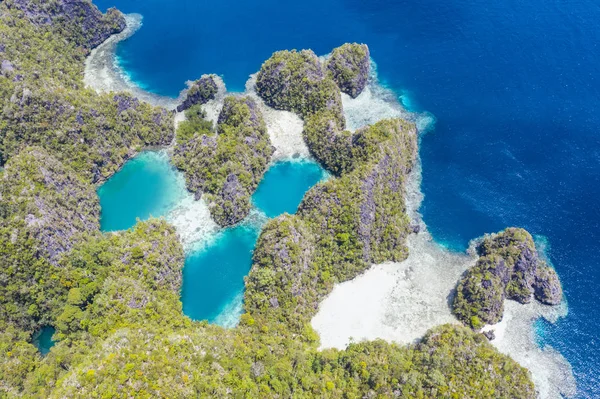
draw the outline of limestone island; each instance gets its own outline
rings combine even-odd
[[[0,133],[0,398],[558,398],[576,393],[570,365],[555,351],[535,345],[532,323],[541,316],[554,320],[566,311],[560,281],[526,230],[510,228],[474,241],[469,254],[453,254],[434,244],[418,212],[420,202],[419,117],[403,110],[392,95],[378,84],[367,44],[348,43],[319,58],[310,50],[276,51],[249,80],[245,94],[229,94],[218,75],[201,75],[176,100],[157,97],[125,83],[114,68],[114,46],[135,32],[140,20],[111,8],[104,15],[88,0],[6,0],[0,3]],[[100,206],[95,189],[143,149],[166,148],[173,165],[184,173],[187,187],[197,202],[207,205],[212,222],[222,227],[237,225],[251,214],[251,198],[269,165],[276,159],[313,157],[331,176],[307,192],[296,214],[279,216],[265,223],[253,254],[253,266],[245,280],[244,313],[235,329],[192,320],[183,314],[180,297],[184,252],[180,228],[157,218],[139,222],[131,230],[103,234],[99,228]],[[43,356],[33,343],[36,332],[52,326],[54,346]]]

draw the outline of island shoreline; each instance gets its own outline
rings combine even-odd
[[[429,313],[429,318],[424,320],[417,308],[412,307],[414,314],[406,313],[394,320],[381,293],[391,293],[390,297],[398,299],[425,299],[430,293],[423,284],[435,281],[451,291],[463,272],[476,261],[473,255],[452,252],[435,243],[418,211],[423,199],[421,188],[421,159],[408,178],[406,203],[408,213],[413,223],[420,225],[420,232],[407,240],[410,251],[409,259],[403,262],[374,265],[362,275],[340,284],[321,302],[318,313],[313,320],[313,326],[322,337],[322,347],[344,348],[350,341],[351,336],[359,340],[349,329],[340,334],[339,325],[351,324],[361,314],[347,303],[352,300],[369,301],[360,297],[360,292],[379,300],[364,309],[378,317],[380,331],[372,330],[362,338],[372,339],[379,338],[404,344],[415,342],[432,326],[447,323],[458,323],[444,298],[436,297],[434,303],[420,302]],[[576,393],[575,382],[570,365],[563,356],[550,347],[540,348],[536,342],[534,324],[538,318],[543,317],[552,322],[567,314],[566,304],[556,309],[537,304],[522,305],[507,300],[504,319],[497,325],[485,328],[499,332],[492,343],[500,352],[507,354],[530,370],[540,398],[571,397]],[[119,69],[115,52],[117,43],[130,37],[142,26],[142,16],[135,14],[126,15],[127,27],[123,32],[112,36],[93,51],[86,61],[84,81],[87,87],[100,92],[126,91],[144,101],[173,110],[181,100],[161,96],[145,91],[126,78],[125,72]],[[365,91],[355,99],[343,94],[342,101],[348,127],[353,130],[381,119],[392,117],[410,118],[418,125],[421,136],[436,122],[430,114],[417,115],[406,111],[392,92],[379,84],[374,71]],[[302,122],[295,114],[270,109],[260,100],[261,108],[268,113],[274,111],[268,121],[271,138],[278,137],[278,159],[311,157],[302,138]],[[253,77],[250,77],[244,94],[258,98],[253,89]],[[319,318],[332,319],[332,315],[336,315],[335,323],[322,323]],[[449,272],[444,282],[435,277]],[[210,106],[218,110],[219,100]],[[424,261],[429,269],[423,268]],[[348,308],[353,308],[349,315]]]

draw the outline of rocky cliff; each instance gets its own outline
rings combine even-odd
[[[214,99],[218,91],[218,86],[214,75],[204,75],[198,80],[193,82],[186,92],[184,101],[177,108],[177,112],[182,112],[190,108],[195,105],[201,104],[199,105],[205,104],[209,101]]]
[[[367,84],[370,73],[370,54],[368,46],[364,44],[351,43],[347,43],[335,49],[334,49],[326,64],[327,69],[339,87],[341,91],[355,98],[363,91]]]
[[[44,25],[66,37],[70,42],[89,50],[95,48],[113,34],[121,32],[126,26],[125,18],[121,12],[113,8],[109,9],[106,14],[102,14],[90,0],[7,0],[6,4],[8,8],[20,11],[25,18],[36,25]]]
[[[0,309],[0,320],[10,320],[28,330],[40,320],[46,320],[51,317],[50,309],[55,306],[53,293],[61,289],[60,279],[61,259],[77,244],[99,231],[99,218],[100,208],[94,188],[82,179],[71,169],[65,166],[41,148],[33,147],[24,150],[10,160],[0,178],[0,256]]]
[[[281,51],[277,52],[263,64],[257,76],[256,87],[257,92],[266,104],[276,109],[295,112],[303,118],[320,111],[330,111],[335,116],[336,120],[343,128],[344,122],[339,88],[325,71],[318,57],[310,49],[299,51]]]
[[[208,203],[212,216],[219,225],[226,226],[236,224],[248,215],[251,207],[250,198],[262,177],[270,160],[273,151],[262,115],[255,101],[248,97],[236,97],[230,96],[225,98],[224,105],[218,119],[216,133],[204,131],[195,133],[189,140],[184,140],[176,147],[173,158],[174,164],[185,173],[188,188],[199,198],[204,195]]]
[[[486,324],[495,324],[502,319],[505,299],[511,299],[523,303],[528,303],[534,298],[545,304],[556,305],[562,301],[562,288],[556,272],[543,261],[537,251],[533,239],[529,233],[523,229],[509,228],[498,234],[486,236],[477,247],[479,258],[475,266],[468,271],[459,283],[453,305],[454,312],[460,320],[474,328],[478,328]]]
[[[172,141],[174,133],[172,114],[161,108],[153,107],[126,94],[98,94],[83,88],[83,67],[86,50],[93,47],[122,27],[122,15],[114,10],[104,15],[88,1],[78,0],[29,1],[13,0],[2,3],[0,18],[0,55],[3,77],[0,81],[0,97],[4,106],[0,109],[0,164],[4,163],[25,145],[36,145],[44,148],[92,182],[102,181],[114,173],[124,162],[146,146],[166,145]]]

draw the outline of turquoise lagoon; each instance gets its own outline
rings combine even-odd
[[[50,326],[45,326],[35,333],[33,337],[33,343],[38,349],[40,353],[44,356],[49,353],[50,349],[56,343],[51,339],[55,332],[54,328]]]
[[[250,216],[238,225],[214,232],[200,242],[185,243],[186,257],[183,273],[183,283],[181,295],[184,314],[195,320],[205,320],[228,327],[236,325],[242,310],[244,279],[251,267],[252,253],[262,226],[267,220],[285,213],[295,213],[304,195],[309,189],[327,176],[323,169],[315,162],[304,160],[278,161],[268,169],[252,199],[253,209]],[[172,212],[191,195],[186,190],[184,176],[170,164],[167,153],[149,151],[141,154],[126,163],[123,168],[98,189],[101,207],[101,229],[106,232],[128,229],[134,226],[137,220],[145,220],[151,217],[166,217],[168,221]],[[177,229],[187,227],[176,225]]]
[[[101,208],[101,229],[105,232],[129,229],[135,224],[137,219],[146,220],[152,216],[157,217],[164,216],[178,204],[185,196],[185,180],[169,163],[168,155],[164,152],[147,151],[128,161],[119,172],[112,177],[98,189]]]

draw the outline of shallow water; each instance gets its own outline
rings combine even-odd
[[[306,191],[326,177],[324,170],[315,162],[303,160],[277,162],[267,170],[252,199],[255,208],[247,219],[237,226],[202,235],[200,241],[183,242],[187,253],[183,270],[182,300],[184,314],[195,320],[205,320],[229,327],[236,325],[241,312],[241,303],[244,284],[244,276],[248,274],[252,263],[252,253],[261,228],[268,218],[273,218],[285,213],[295,213]],[[133,227],[137,219],[144,220],[152,216],[157,217],[164,216],[170,221],[175,220],[175,227],[183,231],[187,228],[172,215],[183,205],[187,209],[196,210],[187,203],[190,199],[181,173],[172,167],[165,152],[145,152],[126,163],[123,168],[102,186],[98,189],[102,210],[102,231],[124,230]],[[203,207],[197,215],[187,213],[188,218],[207,222]]]
[[[596,49],[600,36],[600,6],[592,0],[569,1],[549,0],[486,2],[471,0],[440,1],[342,0],[291,2],[234,2],[230,0],[209,3],[181,0],[166,3],[155,0],[98,0],[100,7],[115,5],[126,11],[144,14],[144,26],[133,38],[119,46],[120,61],[134,80],[153,91],[174,96],[184,87],[184,81],[211,72],[222,74],[229,89],[241,90],[245,81],[273,51],[288,48],[313,48],[319,55],[346,41],[368,42],[383,82],[401,94],[405,106],[433,113],[437,120],[435,131],[424,136],[421,147],[424,201],[421,210],[434,238],[449,248],[462,251],[472,238],[513,225],[527,227],[532,233],[545,235],[552,247],[547,253],[562,279],[569,304],[569,315],[554,325],[542,324],[544,342],[557,348],[572,364],[582,398],[600,398],[600,314],[600,295],[595,295],[600,279],[600,141],[598,137],[600,86],[597,76],[600,54]]]
[[[220,317],[228,327],[237,322],[237,315],[224,315],[223,313],[236,313],[235,305],[231,306],[244,287],[244,278],[249,272],[252,262],[252,253],[260,230],[255,226],[239,226],[227,229],[220,233],[217,238],[206,247],[191,253],[186,257],[183,273],[183,281],[181,297],[184,314],[194,320],[208,320],[213,323]]]
[[[236,227],[225,229],[207,246],[193,252],[187,257],[183,273],[182,301],[184,313],[194,320],[207,320],[229,327],[236,325],[241,311],[241,303],[244,284],[243,278],[248,274],[252,263],[252,253],[264,219],[259,216],[256,221],[243,223]],[[274,218],[284,213],[294,214],[305,193],[326,176],[319,164],[309,161],[286,161],[274,164],[267,170],[252,199],[257,211],[269,218]]]
[[[53,334],[54,336],[55,330],[52,326],[45,326],[35,333],[33,337],[33,343],[38,349],[43,356],[49,353],[50,349],[54,346],[55,342],[52,339]]]
[[[128,229],[135,225],[137,219],[146,220],[152,216],[157,217],[164,216],[182,200],[185,192],[185,183],[182,177],[170,164],[166,153],[162,152],[146,151],[126,163],[119,171],[98,189],[101,208],[101,230],[106,232]]]
[[[291,162],[281,162],[274,165],[267,171],[253,198],[253,204],[270,218],[276,217],[284,213],[294,214],[295,213],[302,198],[307,191],[324,177],[323,169],[317,164],[311,161],[295,161]]]

